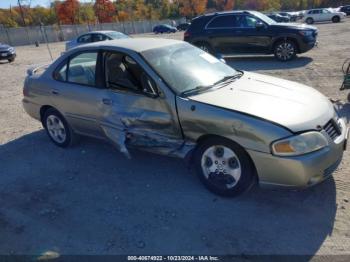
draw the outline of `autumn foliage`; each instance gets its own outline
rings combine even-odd
[[[114,16],[115,18],[116,12],[116,10],[114,4],[109,0],[96,0],[96,1],[93,8],[94,8],[95,15],[97,16],[99,22],[102,23],[107,23],[115,21]]]
[[[187,17],[192,17],[196,16],[205,12],[207,3],[209,1],[205,0],[179,0],[180,14]]]
[[[80,5],[78,0],[67,0],[63,2],[58,2],[57,5],[56,9],[57,11],[57,15],[60,22],[64,24],[74,24],[78,22],[79,22],[78,16],[78,12],[79,8]]]
[[[64,0],[48,0],[45,2],[50,2],[50,7],[33,6],[29,6],[30,3],[34,4],[38,1],[22,1],[22,12],[18,6],[13,6],[8,9],[0,9],[0,24],[6,27],[29,26],[43,24],[47,25],[56,24],[75,24],[119,22],[135,20],[150,20],[173,19],[185,16],[188,20],[196,16],[209,12],[238,9],[242,10],[246,9],[264,11],[289,10],[302,10],[320,7],[336,7],[343,5],[350,4],[350,0],[98,0],[92,1]]]
[[[234,9],[235,1],[233,0],[215,0],[216,8],[219,11],[228,10],[232,10]]]

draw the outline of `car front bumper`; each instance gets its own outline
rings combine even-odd
[[[343,152],[346,148],[349,133],[349,129],[346,125],[344,120],[341,120],[342,130],[342,134],[334,141],[329,138],[329,146],[318,151],[299,156],[287,157],[281,157],[270,154],[248,150],[249,153],[256,167],[259,179],[260,186],[271,187],[306,188],[319,183],[331,176],[342,160]]]
[[[0,53],[0,60],[5,60],[14,59],[16,57],[16,53]]]

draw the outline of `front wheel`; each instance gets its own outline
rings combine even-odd
[[[332,19],[333,24],[334,23],[336,23],[340,22],[340,17],[338,16],[334,16]]]
[[[12,58],[8,59],[8,62],[11,63],[15,61],[15,58]]]
[[[313,24],[314,22],[315,21],[311,18],[307,18],[306,21],[307,24]]]
[[[237,196],[245,191],[253,185],[254,179],[255,169],[253,164],[245,150],[233,141],[222,138],[209,138],[199,146],[195,153],[194,159],[196,172],[203,184],[212,192],[219,195],[231,197]]]
[[[73,145],[77,139],[77,136],[73,131],[62,115],[57,111],[55,109],[51,108],[46,111],[42,120],[42,123],[48,135],[52,142],[58,146],[63,147],[67,147]]]
[[[293,59],[294,58],[295,58],[297,51],[296,45],[292,41],[286,40],[287,41],[282,41],[277,43],[274,48],[274,54],[276,59],[280,61],[288,61]]]

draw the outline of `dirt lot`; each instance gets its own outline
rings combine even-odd
[[[265,190],[257,188],[236,199],[224,199],[209,193],[186,167],[183,161],[136,151],[132,152],[132,160],[127,160],[110,145],[91,139],[83,139],[79,145],[67,150],[56,147],[49,141],[40,124],[26,115],[21,105],[23,80],[27,69],[30,65],[49,61],[49,54],[44,44],[39,47],[17,47],[18,59],[12,64],[0,63],[0,254],[25,254],[38,255],[49,250],[62,254],[260,254],[303,254],[311,257],[316,254],[350,254],[350,151],[346,152],[341,166],[332,178],[320,185],[302,192]],[[350,56],[350,18],[346,23],[334,24],[319,24],[319,47],[287,63],[276,62],[270,55],[256,58],[233,58],[227,62],[236,68],[268,74],[308,84],[316,88],[329,97],[343,100],[342,114],[350,119],[350,104],[346,102],[347,92],[338,92],[342,79],[341,66],[344,59]],[[64,43],[50,44],[55,58],[63,51]],[[181,39],[182,33],[169,36]]]

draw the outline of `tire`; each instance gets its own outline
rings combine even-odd
[[[75,134],[67,122],[61,114],[57,110],[50,108],[46,110],[42,119],[42,123],[49,137],[54,144],[60,147],[65,148],[74,145],[77,141],[78,136]]]
[[[285,41],[280,41],[275,44],[274,47],[274,53],[275,57],[277,60],[285,62],[294,59],[297,53],[297,47],[293,41],[289,40],[283,40]]]
[[[15,58],[10,58],[12,59],[8,59],[8,62],[11,63],[15,61]]]
[[[339,23],[340,21],[340,17],[339,16],[335,16],[332,18],[332,22],[335,23]]]
[[[195,43],[196,46],[206,52],[214,55],[214,50],[210,44],[206,42],[199,42]]]
[[[218,137],[214,137],[206,140],[198,146],[195,152],[194,157],[195,170],[199,178],[206,188],[215,194],[227,197],[234,197],[239,195],[251,188],[255,179],[255,167],[247,153],[241,146],[230,140]]]
[[[307,24],[313,24],[314,22],[313,18],[307,18],[306,21]]]

